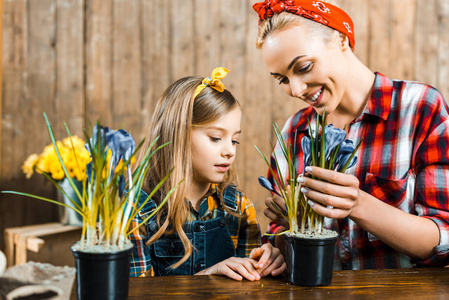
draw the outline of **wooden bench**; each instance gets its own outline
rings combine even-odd
[[[27,250],[31,251],[35,253],[39,252],[45,243],[45,238],[54,235],[59,236],[59,241],[64,238],[69,243],[73,243],[80,239],[81,233],[81,226],[64,225],[60,223],[48,223],[44,224],[34,225],[10,228],[6,228],[4,231],[5,235],[5,253],[7,260],[7,266],[24,263],[27,261]],[[58,254],[58,249],[50,249],[50,252],[54,255]],[[70,252],[68,248],[63,250],[69,252]]]

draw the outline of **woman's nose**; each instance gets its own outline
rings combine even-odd
[[[304,93],[307,87],[307,85],[305,82],[298,78],[295,78],[291,80],[290,79],[291,96],[295,97],[296,98],[300,98]]]

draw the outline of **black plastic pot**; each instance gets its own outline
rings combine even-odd
[[[132,251],[132,247],[121,251],[106,253],[97,253],[85,252],[74,249],[73,244],[71,249],[75,258],[76,276],[76,282],[77,296],[78,300],[100,300],[104,299],[111,300],[116,300],[127,299],[128,295],[129,276],[130,266],[130,256]]]
[[[305,238],[301,237],[284,235],[286,247],[287,279],[290,284],[301,286],[326,286],[330,284],[332,280],[335,244],[337,240],[338,236],[327,238],[318,239],[314,238]]]

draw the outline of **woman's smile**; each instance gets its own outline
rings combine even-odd
[[[307,98],[306,100],[309,104],[313,106],[317,106],[321,101],[323,97],[323,92],[324,88],[322,88]]]

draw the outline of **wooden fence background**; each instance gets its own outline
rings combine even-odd
[[[297,100],[288,98],[269,75],[258,50],[254,47],[257,30],[257,17],[251,7],[255,0],[4,0],[3,21],[3,74],[2,87],[0,185],[1,190],[17,190],[55,197],[57,191],[39,174],[27,180],[21,170],[21,165],[29,154],[39,152],[50,142],[42,114],[47,113],[55,129],[57,138],[65,137],[63,123],[67,122],[72,133],[80,135],[89,122],[101,120],[102,124],[115,128],[122,126],[139,139],[143,136],[158,97],[168,84],[181,77],[192,75],[207,76],[214,67],[224,66],[231,70],[224,82],[243,106],[244,118],[237,162],[241,186],[255,203],[262,231],[268,223],[263,214],[264,200],[268,193],[258,186],[257,177],[266,174],[266,168],[254,145],[259,147],[268,155],[273,122],[284,123],[287,117],[304,106]],[[436,87],[449,99],[449,0],[340,0],[341,5],[354,19],[357,43],[356,54],[374,71],[379,71],[391,77],[423,81]],[[9,227],[53,221],[57,218],[56,206],[32,199],[1,195],[0,208],[0,232]],[[0,241],[0,249],[4,248],[3,237]]]

